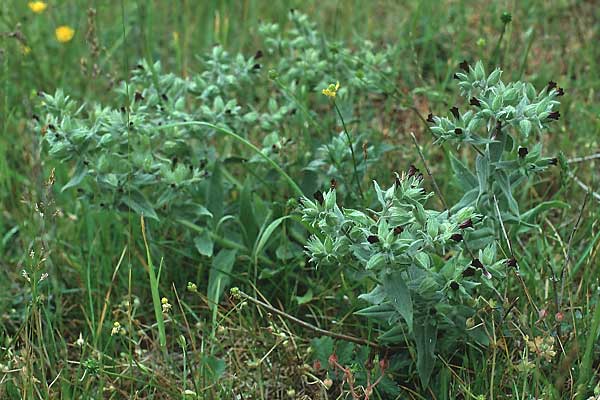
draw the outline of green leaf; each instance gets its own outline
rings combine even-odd
[[[262,251],[265,246],[273,233],[279,226],[283,221],[290,218],[290,216],[285,216],[277,219],[271,222],[259,235],[255,248],[253,252],[253,258],[256,264],[259,255]]]
[[[390,321],[397,315],[395,308],[389,303],[384,303],[382,304],[370,306],[360,310],[356,311],[354,314],[367,317],[368,318],[379,319],[383,320]]]
[[[236,250],[222,249],[213,259],[209,274],[207,294],[209,302],[209,307],[214,311],[219,302],[221,296],[224,290],[230,282],[230,275],[235,262]]]
[[[212,239],[208,230],[204,230],[202,233],[194,238],[194,244],[199,253],[204,256],[211,257],[213,253],[214,244]]]
[[[521,217],[522,221],[528,222],[532,222],[535,217],[541,213],[549,209],[556,208],[570,208],[570,205],[566,203],[559,201],[555,200],[553,201],[546,201],[539,204],[532,209],[522,214]]]
[[[377,285],[374,289],[367,293],[364,293],[358,296],[358,298],[366,301],[372,304],[378,304],[382,303],[385,299],[385,293],[383,288],[381,285]]]
[[[496,174],[496,183],[500,188],[504,195],[507,201],[510,210],[515,216],[519,217],[519,208],[517,203],[512,194],[512,189],[509,178],[504,170],[498,170]]]
[[[459,160],[452,154],[450,152],[450,157],[451,167],[457,180],[459,185],[463,192],[466,192],[473,188],[477,187],[477,179],[473,173]]]
[[[305,254],[302,247],[296,243],[290,241],[286,241],[277,247],[275,254],[278,260],[286,261],[295,258],[299,258],[304,256]]]
[[[406,342],[406,330],[401,327],[403,326],[397,324],[384,333],[377,337],[377,341],[380,343],[386,343],[393,344],[402,343]]]
[[[397,271],[389,274],[384,278],[383,286],[387,299],[398,313],[399,313],[407,323],[410,333],[413,329],[413,306],[412,301],[408,287],[405,282],[401,272]]]
[[[490,171],[489,161],[487,157],[478,155],[476,159],[476,169],[479,188],[479,196],[482,196],[487,190],[487,184]]]
[[[252,248],[258,235],[258,229],[259,229],[254,212],[250,179],[246,179],[243,186],[240,194],[239,209],[239,215],[240,221],[244,229],[244,237],[247,248]]]
[[[128,195],[122,198],[122,202],[135,212],[138,214],[151,219],[159,220],[158,216],[149,200],[144,196],[144,194],[137,190],[133,190],[128,193]]]
[[[357,355],[356,349],[356,345],[354,343],[345,341],[338,341],[334,344],[336,344],[335,354],[336,354],[338,358],[338,362],[342,365],[348,365],[352,364],[355,360]]]
[[[476,250],[485,248],[489,244],[497,240],[496,233],[493,228],[484,226],[472,232],[469,232],[467,237],[468,241],[469,248],[472,250]]]
[[[215,163],[207,190],[207,208],[212,214],[214,223],[220,220],[224,212],[224,192],[222,180],[221,168],[219,163]]]
[[[431,324],[429,320],[424,320],[414,325],[414,332],[417,348],[417,369],[423,389],[429,385],[430,378],[435,364],[435,350],[437,338],[437,326]]]
[[[479,196],[479,188],[474,188],[465,193],[459,202],[451,208],[452,213],[455,213],[466,207],[474,206]]]
[[[526,119],[524,119],[519,122],[519,128],[522,135],[526,138],[528,137],[531,131],[532,127],[532,125],[530,121]]]
[[[204,367],[204,371],[208,372],[207,377],[211,379],[216,381],[223,376],[226,370],[226,363],[223,359],[212,356],[207,356],[202,358],[202,363]]]
[[[506,146],[507,136],[505,132],[501,131],[496,137],[494,142],[489,145],[489,160],[492,164],[497,162],[501,159],[503,151],[504,151]]]
[[[77,163],[74,173],[71,179],[62,187],[61,192],[63,192],[68,189],[75,186],[79,185],[87,174],[88,170],[86,166],[84,165],[82,161],[81,161]]]
[[[334,350],[334,342],[332,338],[327,336],[323,336],[321,337],[312,339],[310,343],[313,350],[314,359],[319,360],[322,367],[326,368],[328,364],[329,357],[333,354]]]
[[[302,296],[295,296],[295,298],[296,302],[300,305],[305,304],[309,302],[313,299],[313,294],[312,289],[309,288],[307,292]]]
[[[384,254],[382,253],[376,253],[370,257],[365,267],[367,270],[376,269],[385,264],[386,259]]]

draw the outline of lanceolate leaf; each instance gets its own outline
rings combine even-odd
[[[435,364],[435,350],[437,338],[437,326],[432,324],[428,319],[422,320],[415,324],[414,329],[414,334],[417,346],[417,369],[423,389],[429,385],[430,378]]]
[[[473,173],[459,160],[452,154],[450,152],[450,160],[452,169],[454,173],[454,176],[463,192],[466,192],[476,187],[477,185],[477,179]]]
[[[252,194],[250,180],[246,178],[246,180],[240,194],[239,218],[245,230],[245,243],[248,248],[252,247],[258,234],[258,225],[256,221],[252,199]]]
[[[65,192],[64,191],[72,187],[74,187],[78,185],[83,180],[87,173],[87,167],[82,163],[84,162],[79,162],[76,167],[73,175],[71,179],[62,187],[61,191]]]
[[[217,305],[224,290],[228,285],[230,281],[230,277],[229,276],[235,262],[236,250],[223,249],[214,258],[210,269],[207,294],[210,308],[214,310]]]
[[[409,290],[405,282],[401,272],[394,272],[387,275],[384,280],[383,285],[387,300],[391,303],[394,308],[403,318],[407,324],[410,332],[413,328],[413,305]]]
[[[214,243],[207,229],[205,229],[204,231],[194,238],[194,244],[199,253],[205,256],[210,257],[212,256]]]
[[[127,196],[123,197],[123,202],[131,209],[140,215],[157,220],[159,219],[152,205],[148,199],[144,195],[144,194],[137,190],[132,190]]]
[[[256,261],[259,255],[264,248],[273,233],[279,226],[282,222],[291,216],[285,216],[277,219],[270,223],[261,233],[255,247],[254,252],[253,259]]]
[[[210,180],[208,187],[207,200],[208,204],[207,205],[208,210],[213,214],[213,220],[215,224],[220,220],[223,215],[224,211],[224,191],[222,182],[221,171],[221,166],[217,163],[215,163]]]

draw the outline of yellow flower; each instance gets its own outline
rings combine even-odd
[[[163,313],[165,314],[169,313],[172,307],[172,305],[171,305],[166,297],[163,297],[161,300],[161,304]]]
[[[115,321],[112,328],[111,332],[111,336],[113,336],[119,334],[123,328],[121,326],[119,322]]]
[[[75,33],[75,32],[71,27],[67,26],[59,26],[55,31],[56,38],[59,42],[64,43],[69,42],[73,37]]]
[[[23,45],[21,47],[21,51],[23,55],[27,55],[31,52],[31,48],[29,46]]]
[[[28,6],[31,10],[32,11],[37,14],[42,13],[47,7],[47,3],[46,3],[42,1],[33,1],[28,3]]]
[[[330,98],[335,99],[337,92],[340,86],[339,82],[336,82],[336,84],[330,84],[327,88],[322,90],[322,94]]]

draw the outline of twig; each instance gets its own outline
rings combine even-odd
[[[379,350],[387,348],[385,347],[365,339],[355,337],[348,335],[333,332],[322,329],[299,319],[264,302],[254,298],[240,291],[236,291],[236,295],[238,295],[244,299],[249,301],[273,313],[283,317],[305,328],[326,336],[359,344],[368,346]]]
[[[575,234],[580,224],[584,210],[587,204],[588,199],[592,192],[588,191],[585,197],[575,224],[571,232],[567,246],[567,255],[565,259],[561,273],[561,287],[560,294],[558,300],[558,306],[560,307],[562,303],[565,287],[565,277],[570,261],[571,255],[572,241]]]
[[[568,165],[569,164],[574,163],[578,163],[592,160],[596,159],[600,159],[600,153],[595,153],[597,154],[587,155],[589,156],[575,157],[567,160]]]
[[[344,119],[340,110],[335,100],[333,103],[336,111],[341,121],[345,135],[346,135],[351,153],[352,162],[353,162],[354,177],[362,200],[364,200],[364,196],[358,174],[357,168],[357,164],[356,160],[353,146],[354,146],[352,139],[347,129]]]
[[[572,172],[568,171],[568,175],[583,189],[595,198],[600,201],[600,194],[594,191],[588,186],[576,177]]]

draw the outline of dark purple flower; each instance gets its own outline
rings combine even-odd
[[[513,257],[512,257],[506,261],[506,265],[509,267],[513,268],[517,267],[517,260]]]
[[[367,237],[367,241],[371,244],[378,243],[379,241],[379,240],[378,236],[374,235],[370,235]]]
[[[453,241],[458,242],[462,241],[463,239],[463,235],[459,233],[455,233],[450,237]]]
[[[459,227],[461,229],[471,228],[473,227],[473,223],[471,219],[470,218],[460,224]]]
[[[551,80],[550,82],[549,80],[547,87],[547,91],[550,92],[551,90],[556,88],[557,87],[557,83]]]
[[[420,171],[412,164],[411,164],[407,172],[407,176],[410,177],[411,177],[418,173]]]
[[[521,158],[525,158],[527,156],[528,152],[528,151],[527,147],[519,147],[518,152],[519,157]]]
[[[455,106],[450,109],[450,110],[453,115],[456,118],[454,119],[458,119],[460,118],[460,114],[458,108]]]
[[[459,289],[460,287],[459,283],[455,281],[451,281],[450,286],[451,289],[455,291]]]
[[[472,260],[471,265],[473,267],[479,269],[484,269],[484,267],[480,260],[476,258]]]
[[[405,229],[401,226],[396,226],[393,231],[394,234],[396,235],[400,235],[404,230]]]
[[[465,60],[464,60],[460,63],[459,64],[459,68],[465,71],[465,72],[469,72],[469,63]]]
[[[548,119],[557,120],[559,120],[560,116],[560,112],[558,111],[553,111],[548,115]]]
[[[324,197],[322,192],[319,190],[317,190],[313,195],[314,199],[321,205],[323,205],[324,201]]]
[[[481,102],[475,97],[472,97],[470,100],[470,105],[477,106],[477,107],[481,106]]]
[[[460,128],[455,128],[455,130],[454,131],[456,135],[461,135],[463,134],[463,130]]]
[[[431,113],[429,113],[427,118],[426,121],[430,123],[434,123],[435,122],[433,118],[433,114]]]

